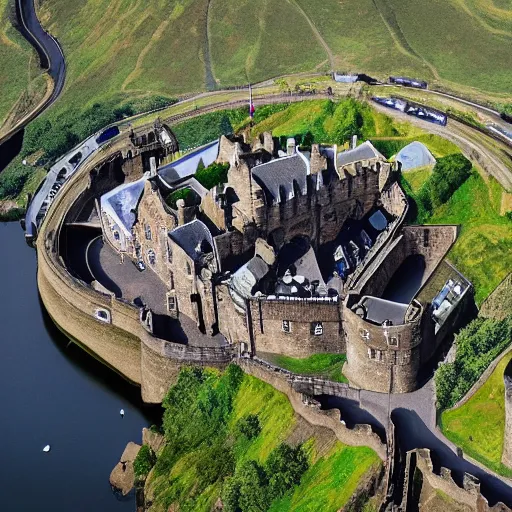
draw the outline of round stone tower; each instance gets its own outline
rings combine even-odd
[[[504,441],[503,448],[502,463],[508,467],[512,467],[512,359],[506,367],[504,374],[505,398],[505,418]]]

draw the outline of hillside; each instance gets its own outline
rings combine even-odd
[[[170,510],[210,512],[221,496],[225,512],[267,510],[274,512],[311,511],[336,512],[348,502],[360,485],[376,474],[381,466],[380,460],[371,449],[364,447],[349,447],[339,442],[329,429],[312,426],[295,413],[286,396],[260,380],[245,374],[239,367],[232,365],[222,375],[212,370],[186,369],[181,371],[177,384],[172,386],[163,403],[164,408],[163,429],[167,443],[157,454],[156,463],[148,476],[145,488],[147,510],[151,512],[166,512]],[[360,502],[364,503],[369,497],[363,495]]]
[[[39,61],[36,53],[20,33],[10,24],[13,17],[14,4],[9,0],[0,0],[0,92],[0,128],[12,109],[21,112],[30,107],[31,104],[41,98],[46,88],[46,82],[39,67]],[[16,105],[16,109],[12,108]]]

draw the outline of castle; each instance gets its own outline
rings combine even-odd
[[[444,338],[454,330],[471,293],[471,284],[444,259],[457,237],[457,226],[404,226],[408,203],[398,181],[400,169],[388,162],[368,141],[343,152],[337,146],[315,144],[303,150],[290,138],[283,149],[269,132],[250,142],[241,137],[223,137],[179,159],[163,165],[161,150],[131,139],[76,180],[73,202],[62,201],[44,225],[44,241],[38,240],[49,265],[71,287],[75,296],[64,301],[77,307],[77,322],[58,317],[64,304],[50,288],[58,289],[40,264],[39,286],[48,311],[72,338],[89,337],[89,333],[78,334],[78,316],[85,318],[97,335],[106,324],[110,326],[109,339],[101,343],[91,337],[85,344],[105,361],[132,380],[141,383],[146,401],[159,401],[181,362],[221,365],[235,357],[283,355],[302,358],[319,353],[346,353],[348,359],[342,371],[354,386],[382,392],[408,392],[418,388],[422,370],[432,359]],[[195,172],[214,163],[225,165],[228,175],[210,190],[202,186]],[[168,199],[182,189],[188,192],[175,202]],[[130,352],[140,360],[127,362],[125,355]]]

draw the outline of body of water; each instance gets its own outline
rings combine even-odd
[[[18,223],[0,224],[0,379],[0,402],[2,412],[0,416],[0,495],[2,512],[27,512],[33,510],[44,512],[111,512],[136,510],[134,493],[122,499],[113,493],[109,484],[109,475],[129,440],[140,442],[142,428],[154,422],[160,413],[157,409],[144,407],[140,398],[140,391],[67,340],[52,322],[39,298],[36,281],[36,252],[26,245],[23,232]],[[42,453],[46,443],[51,445],[50,453]],[[123,419],[118,412],[122,407],[126,411]]]

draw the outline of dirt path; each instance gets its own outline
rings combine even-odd
[[[310,26],[315,36],[327,53],[330,65],[331,71],[336,71],[335,57],[333,53],[327,43],[324,39],[311,19],[298,3],[296,0],[289,0],[297,9],[303,16]]]
[[[217,83],[213,72],[211,54],[211,48],[210,41],[211,37],[210,24],[210,13],[211,5],[213,0],[207,0],[206,11],[206,22],[205,33],[204,54],[205,76],[205,82],[207,90],[211,91],[216,89]]]

